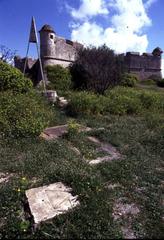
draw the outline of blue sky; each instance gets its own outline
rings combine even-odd
[[[14,50],[16,50],[19,55],[23,56],[25,55],[29,32],[31,17],[35,16],[38,31],[46,23],[52,25],[58,35],[90,45],[90,44],[98,46],[104,43],[118,52],[134,51],[138,51],[142,52],[146,51],[150,52],[157,46],[161,47],[164,51],[164,0],[0,0],[0,44],[5,45]],[[31,47],[30,55],[35,56],[35,51],[34,46]]]

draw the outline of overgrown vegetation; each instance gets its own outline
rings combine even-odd
[[[49,126],[51,120],[53,115],[52,111],[50,107],[43,99],[38,93],[32,92],[24,94],[16,94],[16,95],[11,92],[6,91],[0,93],[0,129],[1,135],[16,137],[21,136],[25,137],[39,135],[45,128]]]
[[[119,83],[121,76],[123,72],[123,65],[122,56],[120,55],[115,55],[114,51],[110,49],[106,46],[105,45],[97,48],[96,47],[88,48],[80,48],[77,54],[77,58],[70,69],[72,75],[72,79],[74,86],[75,89],[86,90],[93,91],[100,94],[103,94],[106,89],[110,87],[112,87]]]
[[[2,172],[9,172],[13,174],[8,183],[1,184],[0,191],[0,205],[1,209],[0,214],[0,234],[1,238],[44,238],[103,239],[122,238],[121,228],[123,223],[126,223],[126,218],[121,218],[117,220],[113,220],[113,206],[118,199],[123,199],[125,203],[137,205],[140,211],[136,218],[131,217],[132,230],[137,238],[162,238],[163,233],[161,221],[162,215],[162,181],[163,177],[162,173],[163,147],[163,129],[161,124],[156,124],[158,117],[150,127],[145,117],[130,117],[125,115],[121,117],[114,116],[106,117],[90,117],[84,116],[75,120],[78,122],[94,128],[104,127],[104,130],[96,130],[86,135],[91,134],[106,142],[111,143],[116,146],[124,157],[118,161],[114,161],[100,164],[94,167],[89,166],[81,157],[76,155],[70,148],[68,143],[63,139],[48,142],[36,139],[36,138],[8,140],[0,140],[0,168]],[[24,190],[56,182],[61,181],[72,188],[75,195],[79,195],[80,206],[63,215],[61,215],[43,223],[32,233],[30,221],[24,218],[23,202],[24,196]],[[78,132],[76,139],[80,141],[71,140],[72,144],[85,153],[85,149],[83,149],[81,139],[84,139],[83,134]],[[109,190],[107,186],[117,184],[117,187]],[[149,121],[153,118],[151,113],[148,117]]]
[[[103,114],[101,115],[108,114],[114,114],[118,115],[131,114],[140,114],[148,110],[155,111],[160,111],[164,112],[164,99],[163,94],[158,94],[158,93],[141,90],[131,89],[123,87],[115,87],[114,89],[106,91],[104,96],[88,92],[77,92],[71,95],[70,96],[70,102],[68,108],[69,112],[73,114],[85,113],[89,115],[92,114],[96,115]]]
[[[21,72],[19,70],[4,62],[0,61],[0,91],[3,91],[10,90],[17,93],[23,93],[27,92],[32,89],[32,81],[29,79],[25,78]]]
[[[128,73],[124,73],[121,77],[120,85],[121,85],[125,87],[135,87],[138,81],[139,81],[137,76],[133,74]]]
[[[51,89],[58,91],[59,93],[61,92],[70,90],[72,86],[71,77],[71,75],[69,69],[63,67],[59,65],[54,65],[56,66],[47,66],[46,70],[47,72],[48,82],[49,80],[48,88]]]

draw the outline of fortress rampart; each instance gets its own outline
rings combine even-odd
[[[79,43],[68,40],[56,35],[56,34],[52,27],[48,25],[44,25],[39,32],[40,34],[40,53],[43,66],[43,70],[47,65],[56,65],[58,64],[64,67],[68,67],[72,63],[73,63],[76,57],[77,49],[83,46]],[[143,53],[141,56],[140,53],[134,52],[128,52],[123,55],[123,59],[126,71],[130,73],[134,73],[138,76],[140,80],[148,79],[150,76],[155,75],[162,79],[161,66],[161,62],[162,50],[158,47],[153,50],[153,53]],[[37,74],[37,82],[39,82],[40,74],[38,68],[39,65],[37,60],[33,60],[30,58],[28,58],[26,72],[31,73],[36,76]],[[24,66],[25,58],[15,57],[15,66],[22,71]],[[35,72],[38,71],[38,73]]]

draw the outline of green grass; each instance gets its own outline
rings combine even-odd
[[[162,221],[162,193],[164,142],[164,115],[159,113],[146,113],[140,116],[123,116],[119,117],[113,115],[92,117],[83,115],[78,117],[76,121],[81,124],[94,128],[104,127],[106,130],[95,130],[90,133],[105,142],[112,143],[119,150],[122,155],[122,159],[93,166],[88,165],[82,157],[75,154],[69,147],[68,140],[64,138],[54,141],[47,142],[38,138],[14,139],[0,139],[0,172],[6,172],[14,174],[6,184],[0,184],[0,238],[32,239],[53,238],[70,239],[102,239],[123,238],[121,227],[127,219],[121,219],[115,222],[112,216],[113,206],[118,199],[123,198],[128,203],[133,203],[137,205],[140,210],[139,214],[131,220],[132,229],[137,238],[162,238],[163,234]],[[75,195],[79,195],[80,206],[63,215],[57,217],[42,224],[34,231],[31,225],[31,220],[25,218],[23,209],[25,198],[24,191],[33,187],[37,187],[56,182],[61,181],[72,188]],[[88,134],[77,133],[76,139],[69,139],[72,145],[78,147],[85,156],[85,148],[95,153],[94,145],[88,143],[86,139]],[[55,124],[63,124],[67,122],[69,118],[55,109],[56,113]],[[116,183],[120,186],[112,190],[108,190],[106,185]]]

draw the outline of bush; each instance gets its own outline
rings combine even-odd
[[[102,96],[96,95],[96,94],[83,91],[84,92],[77,92],[71,95],[70,98],[69,107],[68,105],[69,111],[73,114],[77,114],[81,113],[88,114],[93,114],[97,115],[103,113],[105,105],[103,103],[102,105],[104,97]]]
[[[74,86],[75,89],[82,90],[92,91],[96,93],[103,94],[104,92],[107,88],[115,86],[120,80],[120,76],[123,71],[123,61],[122,57],[118,55],[118,56],[114,54],[114,51],[110,49],[104,45],[105,46],[97,47],[99,48],[93,47],[89,48],[80,48],[77,54],[77,58],[73,64],[70,69]]]
[[[136,75],[128,73],[124,73],[121,78],[121,80],[120,85],[123,86],[128,87],[132,87],[136,86],[136,85],[138,81],[138,77]]]
[[[48,88],[51,89],[58,91],[67,91],[71,89],[72,84],[71,80],[71,76],[70,72],[68,68],[65,68],[59,65],[54,65],[56,66],[47,66],[46,71],[47,69],[47,75],[49,83]]]
[[[152,85],[156,85],[156,82],[154,80],[150,79],[146,79],[146,80],[141,81],[143,82],[139,82],[144,85],[149,85],[147,86]]]
[[[68,131],[67,135],[68,139],[70,139],[77,136],[80,126],[74,119],[73,119],[69,121],[68,124]]]
[[[33,92],[26,94],[19,94],[15,95],[11,92],[5,91],[7,92],[0,93],[0,133],[6,136],[12,136],[16,137],[21,136],[21,137],[34,136],[38,135],[42,132],[44,128],[48,126],[50,118],[52,117],[52,112],[50,111],[50,107],[46,104],[40,96]]]
[[[107,112],[108,112],[115,115],[133,114],[137,114],[137,113],[141,112],[141,104],[140,100],[136,98],[132,98],[128,96],[123,96],[119,95],[114,98],[109,98],[109,102]]]
[[[135,112],[137,113],[147,110],[155,111],[157,110],[164,111],[164,98],[163,94],[158,93],[146,90],[138,90],[130,88],[121,87],[117,87],[108,92],[107,90],[106,94],[111,100],[112,103],[113,101],[113,109],[115,104],[115,112],[117,107],[126,106],[126,114],[129,110],[128,109],[128,103],[126,103],[126,99],[124,99],[125,97],[129,99],[129,105],[130,107],[133,102],[134,104],[134,114]],[[120,99],[123,98],[122,100]],[[138,108],[137,106],[138,104]]]
[[[0,62],[0,91],[12,90],[14,92],[23,93],[28,92],[31,88],[32,90],[32,85],[33,85],[31,80],[24,77],[24,75],[17,69],[13,67],[8,64],[1,61]]]
[[[142,104],[142,106],[146,109],[152,109],[152,110],[156,108],[157,110],[158,108],[159,107],[161,102],[161,97],[160,99],[159,94],[150,92],[148,91],[144,91],[142,92],[141,92],[139,97],[140,97]]]
[[[118,115],[133,114],[140,114],[149,111],[155,112],[158,111],[162,113],[164,112],[164,95],[159,93],[155,93],[151,91],[141,90],[137,90],[132,88],[120,87],[116,87],[111,90],[106,91],[104,96],[91,93],[87,92],[78,92],[70,95],[70,99],[69,106],[70,113],[76,114],[83,113],[90,115],[91,114],[95,115],[102,114],[110,114]]]
[[[157,86],[163,88],[164,86],[164,79],[161,79],[157,81]]]
[[[129,114],[136,114],[140,112],[141,112],[141,102],[139,98],[138,97],[138,91],[133,89],[131,89],[124,87],[116,87],[110,91],[107,91],[106,94],[108,101],[107,109],[106,111],[112,114],[120,115]]]
[[[122,92],[118,89],[120,88],[115,88],[110,91],[108,95],[106,93],[106,96],[98,95],[92,93],[86,92],[79,92],[75,94],[72,94],[71,99],[69,104],[69,108],[70,112],[75,114],[84,113],[89,115],[92,114],[96,115],[105,114],[109,113],[119,115],[128,114],[132,114],[137,113],[141,111],[141,102],[139,98],[135,98],[130,94],[122,94]]]

